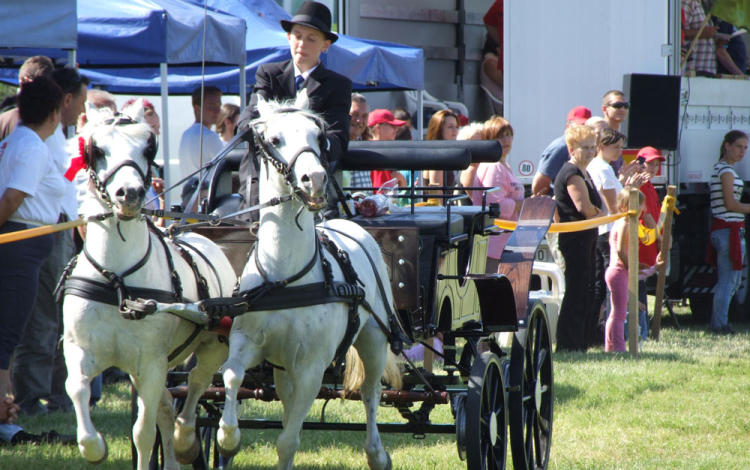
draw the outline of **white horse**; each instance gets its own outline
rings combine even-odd
[[[199,446],[195,436],[196,403],[227,356],[228,347],[216,335],[174,315],[159,313],[137,320],[124,319],[118,306],[91,299],[87,293],[67,288],[77,280],[83,279],[105,284],[109,282],[100,270],[115,274],[134,294],[145,288],[172,293],[176,290],[168,257],[160,236],[150,231],[141,211],[149,185],[155,142],[148,125],[137,121],[144,113],[135,111],[135,119],[113,115],[109,109],[87,111],[88,123],[83,130],[88,160],[93,161],[89,191],[82,210],[84,216],[109,213],[110,217],[88,223],[85,244],[66,287],[63,310],[64,320],[64,351],[68,372],[66,388],[76,410],[78,445],[84,459],[91,463],[99,463],[107,459],[107,444],[92,423],[89,411],[90,381],[108,367],[115,366],[129,374],[138,394],[139,413],[133,429],[133,438],[138,455],[138,470],[146,470],[155,439],[157,422],[161,431],[165,469],[180,469],[175,454],[182,462],[191,462],[198,454]],[[196,249],[187,249],[205,280],[211,296],[230,296],[236,279],[230,263],[217,246],[204,237],[189,233],[180,238]],[[168,368],[183,361],[195,351],[198,365],[190,372],[188,398],[175,426],[171,397],[165,387]],[[185,299],[199,301],[199,290],[193,270],[172,241],[166,240]],[[196,334],[180,353],[174,353]]]
[[[254,255],[245,266],[239,289],[244,292],[268,282],[282,281],[296,278],[313,259],[315,265],[299,279],[289,283],[289,288],[324,281],[324,274],[316,249],[316,230],[313,211],[324,208],[328,174],[320,162],[320,142],[325,140],[324,125],[320,117],[308,112],[308,99],[303,93],[294,103],[258,102],[260,118],[252,123],[266,150],[259,179],[260,201],[292,195],[291,201],[262,209]],[[237,393],[247,370],[264,360],[283,368],[274,370],[275,387],[283,406],[283,429],[277,441],[278,469],[290,469],[299,444],[302,424],[321,387],[323,377],[347,331],[349,306],[344,303],[330,303],[306,307],[267,311],[250,311],[236,318],[231,331],[229,357],[223,367],[226,401],[217,440],[222,453],[232,455],[239,450],[240,440],[237,412]],[[400,371],[388,349],[387,336],[369,311],[359,306],[360,325],[353,338],[353,344],[363,361],[362,399],[366,408],[367,434],[365,449],[370,468],[380,470],[391,468],[391,458],[383,448],[375,421],[383,374],[390,384],[400,384]],[[382,323],[388,325],[385,303],[393,305],[392,293],[379,246],[366,231],[354,223],[343,220],[333,220],[319,225],[318,229],[348,253],[350,259],[364,285],[365,297]],[[335,259],[324,249],[326,259],[337,281],[344,281],[344,276]],[[386,298],[381,297],[376,276],[380,277]],[[347,368],[355,360],[347,355]],[[283,298],[287,292],[282,288],[277,293]],[[373,268],[365,249],[374,261]]]

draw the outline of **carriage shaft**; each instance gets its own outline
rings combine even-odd
[[[450,393],[446,391],[431,392],[427,391],[414,391],[382,390],[380,396],[382,404],[401,404],[417,402],[424,402],[430,404],[450,404]],[[241,388],[238,392],[237,399],[256,399],[266,401],[275,401],[279,400],[274,388],[269,387],[253,389]],[[323,399],[327,400],[334,399],[361,400],[361,395],[359,391],[350,391],[321,387],[317,399]],[[222,387],[209,387],[201,398],[207,400],[215,400],[224,401],[226,393],[226,389]],[[168,389],[174,398],[183,399],[187,397],[188,387],[180,386]]]

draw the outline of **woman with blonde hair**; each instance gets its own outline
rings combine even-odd
[[[500,189],[487,194],[487,203],[498,203],[500,207],[500,218],[506,220],[518,220],[519,214],[524,198],[524,188],[513,172],[507,161],[512,145],[514,132],[510,123],[502,117],[494,116],[484,123],[481,135],[483,140],[498,140],[502,146],[502,152],[499,159],[496,163],[480,163],[477,169],[473,186],[495,187]],[[486,273],[496,273],[504,247],[512,232],[506,232],[501,235],[490,237],[487,255]],[[483,191],[471,191],[472,200],[474,205],[482,205]]]
[[[598,229],[595,227],[588,230],[559,234],[559,249],[565,261],[565,276],[566,289],[560,309],[557,334],[557,351],[585,351],[588,347],[591,333],[588,329],[592,315],[598,316],[598,312],[594,313],[591,289]],[[574,126],[568,128],[564,134],[570,158],[563,166],[555,179],[554,190],[560,222],[582,221],[602,216],[600,196],[586,168],[596,155],[596,136],[594,130],[586,126]]]

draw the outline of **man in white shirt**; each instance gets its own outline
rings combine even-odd
[[[224,145],[218,134],[210,129],[217,123],[221,108],[222,93],[217,87],[208,86],[203,88],[203,102],[201,106],[201,89],[197,88],[192,94],[192,103],[196,122],[183,133],[180,144],[179,151],[180,167],[183,178],[194,172],[210,161],[222,150]],[[201,133],[202,135],[202,147],[201,144]]]
[[[201,88],[195,89],[192,94],[192,103],[196,122],[184,132],[180,141],[179,154],[181,178],[187,177],[212,160],[223,149],[224,144],[218,134],[210,129],[217,123],[221,109],[221,101],[222,93],[218,88],[206,85],[203,89],[203,99],[201,104]],[[197,186],[200,175],[196,176],[184,184],[182,192],[183,206],[186,206]]]

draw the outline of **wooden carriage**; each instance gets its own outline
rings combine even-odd
[[[467,460],[469,469],[505,468],[509,426],[514,468],[546,468],[550,458],[554,388],[551,336],[543,302],[528,300],[534,255],[549,226],[555,203],[546,197],[525,200],[518,226],[508,241],[500,264],[500,274],[485,274],[488,240],[499,233],[493,221],[499,214],[496,205],[457,205],[466,196],[452,194],[453,188],[439,188],[444,205],[433,207],[415,207],[423,189],[413,185],[400,195],[411,203],[380,216],[367,218],[357,215],[349,218],[366,229],[378,241],[387,266],[399,319],[406,335],[414,342],[423,342],[440,334],[443,339],[444,374],[427,374],[409,364],[405,378],[409,391],[383,390],[383,402],[397,405],[406,422],[377,424],[381,432],[432,433],[455,433],[460,457]],[[435,142],[375,142],[353,143],[341,164],[343,170],[405,170],[415,172],[426,168],[445,171],[465,170],[471,163],[496,161],[501,153],[500,143],[483,141]],[[236,176],[244,149],[235,149],[218,165],[211,178],[202,210],[224,216],[237,211],[240,196],[236,193]],[[222,225],[195,229],[223,247],[239,276],[254,238],[247,226]],[[200,420],[205,453],[195,468],[224,467],[229,463],[212,450],[212,429],[217,428],[223,390],[220,381],[205,393],[203,407],[207,414]],[[243,398],[275,399],[271,367],[260,367],[238,397]],[[429,413],[436,404],[451,404],[456,425],[430,423]],[[364,429],[364,424],[305,423],[304,429]],[[240,428],[281,428],[281,422],[241,420]],[[507,331],[513,336],[510,348],[501,348],[493,334]],[[344,397],[334,386],[322,389],[320,398]],[[170,390],[177,399],[185,395],[185,387],[175,386]],[[325,377],[324,384],[340,383],[336,376]],[[174,372],[169,379],[178,383],[184,375]]]

